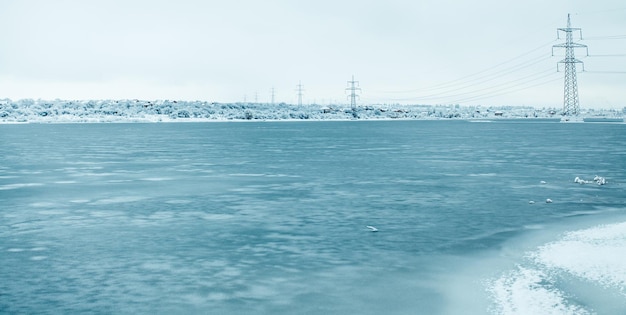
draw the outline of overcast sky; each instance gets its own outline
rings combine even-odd
[[[451,0],[422,1],[416,0],[357,1],[327,0],[232,0],[228,1],[194,0],[161,1],[157,0],[0,0],[0,98],[89,99],[201,100],[223,102],[270,102],[273,87],[276,102],[297,103],[296,85],[302,81],[305,103],[348,102],[345,89],[352,75],[361,83],[361,103],[459,104],[466,105],[521,105],[561,107],[563,100],[563,65],[557,73],[557,62],[564,57],[564,49],[556,49],[551,57],[552,45],[564,42],[564,34],[557,40],[557,28],[566,27],[567,14],[571,13],[572,27],[582,27],[583,43],[589,46],[589,58],[584,49],[576,49],[576,56],[584,61],[586,72],[577,74],[582,108],[621,108],[626,106],[626,2],[622,0],[531,0],[523,1],[481,0],[473,1]]]

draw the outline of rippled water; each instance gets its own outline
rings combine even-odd
[[[392,121],[331,122],[24,125],[0,125],[0,312],[4,313],[321,314],[364,314],[511,313],[540,310],[544,313],[591,313],[605,310],[625,312],[626,250],[626,237],[621,233],[626,217],[626,124],[566,124],[538,122]],[[599,244],[608,244],[604,251],[617,253],[593,265],[584,265],[580,252],[602,257]],[[591,180],[596,175],[607,177],[608,185],[577,184],[572,181],[577,176]],[[554,259],[557,251],[569,258],[569,265]],[[380,232],[372,233],[365,226],[376,226]],[[601,230],[600,224],[618,224]]]

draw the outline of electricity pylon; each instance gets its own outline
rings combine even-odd
[[[345,89],[349,91],[350,91],[350,95],[348,97],[350,100],[351,104],[351,108],[354,112],[356,109],[356,100],[359,96],[357,93],[357,91],[361,92],[361,88],[359,86],[359,82],[354,80],[354,75],[352,75],[352,80],[347,82],[349,87]]]
[[[302,106],[302,101],[303,91],[301,82],[300,80],[296,90],[298,93],[298,106]]]
[[[564,98],[563,115],[570,116],[578,115],[580,111],[577,81],[576,66],[577,62],[582,64],[582,69],[584,72],[584,63],[580,60],[575,58],[574,52],[574,48],[586,48],[588,57],[588,49],[586,45],[573,42],[573,31],[580,31],[580,38],[582,41],[582,33],[581,28],[571,28],[570,15],[568,13],[567,28],[557,28],[557,40],[559,37],[559,31],[565,32],[566,36],[566,42],[561,44],[553,45],[552,51],[552,55],[554,55],[554,48],[565,48],[565,58],[557,63],[557,71],[559,71],[558,64],[563,63],[565,64],[564,86]]]

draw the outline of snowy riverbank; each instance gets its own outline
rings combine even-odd
[[[52,100],[54,101],[28,99],[16,101],[5,99],[0,101],[0,123],[83,123],[106,122],[163,122],[186,121],[281,120],[338,120],[361,119],[367,120],[378,119],[499,119],[532,118],[559,119],[558,108],[508,107],[464,106],[454,105],[411,105],[389,104],[363,105],[352,110],[349,105],[322,105],[310,104],[299,106],[282,103],[278,104],[256,103],[213,103],[201,101],[177,101],[159,100],[155,101],[135,100],[100,100],[78,101]],[[587,117],[614,118],[623,116],[623,110],[589,110],[583,113]]]

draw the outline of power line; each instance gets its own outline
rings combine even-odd
[[[498,91],[514,88],[518,85],[522,85],[536,82],[550,76],[557,75],[553,70],[545,70],[537,72],[527,73],[520,76],[515,76],[511,79],[502,80],[502,78],[511,77],[511,73],[526,69],[529,65],[534,65],[552,58],[549,56],[543,56],[514,65],[487,75],[482,75],[477,78],[482,80],[476,80],[459,85],[453,86],[448,89],[438,92],[425,95],[402,98],[391,98],[391,100],[398,101],[402,101],[417,100],[421,101],[430,100],[442,100],[454,98],[472,99],[479,95],[481,97],[491,93],[503,94]],[[484,85],[488,82],[493,82],[492,84]],[[488,93],[481,93],[485,91],[491,91]]]
[[[582,40],[582,29],[572,27],[569,13],[567,28],[557,28],[557,39],[561,39],[561,32],[565,32],[565,42],[560,44],[552,45],[552,56],[554,56],[554,48],[565,48],[565,58],[557,62],[557,73],[552,70],[529,73],[528,67],[542,63],[553,57],[545,55],[527,58],[535,52],[546,48],[546,43],[540,46],[508,60],[481,71],[452,80],[422,88],[399,91],[381,91],[377,93],[412,94],[419,91],[426,95],[397,98],[385,98],[392,101],[437,100],[456,98],[454,103],[472,101],[508,94],[547,84],[564,79],[564,114],[577,114],[580,109],[578,97],[578,88],[576,80],[576,63],[582,63],[584,73],[614,74],[618,75],[626,74],[624,71],[585,71],[583,62],[574,57],[574,48],[586,48],[588,57],[598,57],[602,58],[619,57],[626,57],[626,54],[607,54],[589,55],[587,46],[573,41],[572,32],[579,32]],[[614,35],[610,36],[600,36],[585,38],[594,40],[607,39],[613,40],[626,39],[626,35]],[[565,64],[565,73],[564,78],[558,75],[561,63]],[[511,79],[511,73],[517,74]]]
[[[511,63],[519,59],[527,56],[537,51],[544,49],[550,43],[554,42],[554,40],[549,40],[551,41],[542,44],[517,56],[480,71],[449,81],[444,82],[430,86],[416,89],[397,91],[381,91],[384,93],[411,93],[425,91],[448,89],[452,88],[454,89],[458,89],[459,84],[474,84],[476,79],[480,79],[492,76],[488,72],[490,71]],[[523,68],[541,61],[536,59],[545,59],[543,53],[542,55],[534,58],[497,71],[494,73],[502,73]]]
[[[600,74],[626,74],[626,71],[585,71],[585,73]]]
[[[512,84],[523,84],[536,81],[547,77],[552,76],[555,74],[553,70],[547,70],[542,72],[532,74],[520,77],[493,85],[488,86],[483,88],[475,89],[468,92],[461,93],[455,94],[449,94],[445,95],[446,98],[463,96],[475,94],[479,92],[501,88],[507,88]],[[419,98],[423,100],[425,98]]]
[[[471,91],[466,93],[472,93],[472,89],[485,83],[497,80],[503,77],[510,76],[511,73],[524,69],[528,67],[550,59],[550,57],[544,57],[539,58],[527,61],[498,71],[488,75],[479,76],[475,80],[455,86],[451,86],[445,90],[440,92],[430,94],[421,96],[415,98],[425,99],[432,98],[436,98],[440,96],[448,96],[451,92],[455,92],[461,90],[469,90]],[[513,81],[520,80],[518,79],[514,79]],[[502,83],[498,84],[501,85]]]
[[[597,36],[585,37],[585,40],[619,40],[626,39],[626,35],[610,35],[608,36]]]
[[[486,93],[481,95],[477,95],[470,98],[456,100],[449,103],[460,103],[479,100],[486,99],[498,96],[505,95],[521,91],[540,86],[560,80],[561,80],[561,76],[556,78],[553,78],[534,84],[527,86],[518,86],[514,89],[510,90],[505,89],[500,92],[494,93]],[[530,83],[529,81],[525,83]]]
[[[552,70],[547,70],[521,77],[494,85],[478,89],[474,89],[469,92],[453,94],[453,95],[448,94],[438,97],[429,98],[428,100],[448,100],[447,103],[459,103],[484,99],[490,98],[496,96],[504,95],[553,82],[562,78],[557,73]],[[407,101],[416,100],[415,96],[410,98],[392,98],[393,101]],[[454,96],[456,99],[449,101]],[[484,93],[479,93],[483,91],[489,91]],[[427,99],[418,99],[422,101]]]
[[[527,69],[532,66],[548,61],[552,57],[543,55],[511,64],[512,61],[516,61],[521,56],[529,56],[528,52],[506,62],[466,77],[474,77],[470,80],[464,79],[459,79],[440,84],[439,88],[431,89],[434,93],[418,96],[413,96],[405,98],[392,98],[393,101],[407,101],[414,100],[423,101],[444,100],[449,103],[451,98],[453,103],[478,100],[508,94],[549,83],[559,79],[553,70],[544,70],[536,72],[532,72],[524,71],[527,73],[521,75],[517,75],[511,78],[511,73],[517,73]],[[545,49],[546,44],[539,47]],[[529,52],[536,52],[536,48]],[[458,84],[448,82],[459,82]]]

